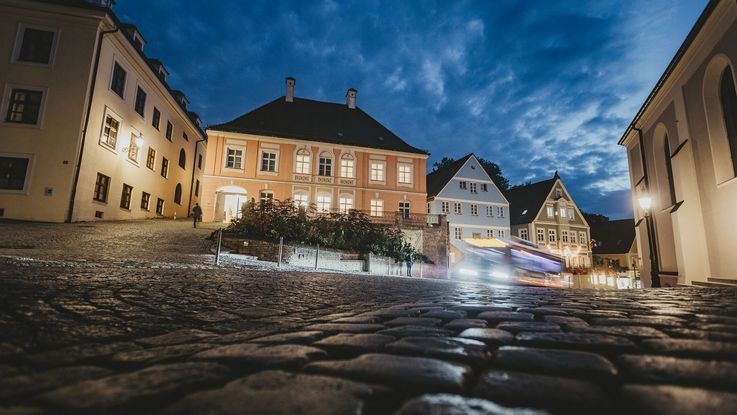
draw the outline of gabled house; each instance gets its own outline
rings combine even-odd
[[[599,275],[615,275],[629,273],[639,269],[640,263],[635,236],[635,219],[623,219],[592,224],[590,230],[594,270]]]
[[[446,215],[449,226],[449,237],[451,242],[469,238],[490,238],[505,239],[510,237],[509,203],[502,193],[494,183],[473,153],[427,175],[427,213],[433,215]]]
[[[512,235],[536,243],[539,247],[565,259],[566,267],[572,269],[591,268],[590,231],[589,226],[556,171],[553,178],[508,190],[505,195],[510,204],[510,220]]]

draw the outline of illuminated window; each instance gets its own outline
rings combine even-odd
[[[569,219],[572,220],[574,219],[574,209],[572,208],[568,208],[567,212],[568,216]]]
[[[571,231],[569,236],[570,238],[570,242],[571,244],[575,244],[576,242],[576,233],[575,231]]]
[[[568,235],[568,231],[564,230],[562,230],[561,233],[561,240],[563,243],[567,243],[569,242]]]
[[[554,208],[551,206],[547,206],[546,209],[548,218],[549,217],[553,217],[554,215]]]
[[[303,192],[298,192],[293,195],[293,202],[297,207],[306,208],[308,207],[309,202],[307,193]]]
[[[340,176],[346,178],[354,178],[354,169],[355,161],[353,155],[346,153],[341,156],[340,165]]]
[[[118,133],[120,125],[120,121],[110,114],[106,114],[104,121],[103,132],[100,141],[102,143],[115,150],[117,143]]]
[[[545,240],[545,233],[544,229],[540,228],[538,228],[537,231],[537,238],[538,242],[544,242]]]
[[[519,234],[519,238],[524,240],[528,240],[528,230],[526,229],[520,229],[518,233]]]
[[[327,194],[319,194],[318,193],[316,202],[317,210],[321,212],[329,212],[332,206],[332,200],[331,195]]]
[[[332,176],[332,157],[330,153],[326,151],[321,153],[319,158],[318,173],[319,176]]]
[[[373,181],[383,182],[385,179],[385,166],[384,162],[376,161],[371,161],[370,166],[370,180]]]
[[[274,151],[270,151],[262,150],[261,155],[261,172],[277,172],[277,153]]]
[[[339,210],[343,213],[347,213],[354,208],[353,197],[349,195],[340,195],[339,200]]]
[[[374,199],[370,201],[370,216],[373,216],[378,217],[383,216],[383,200]]]
[[[104,203],[107,202],[108,192],[110,181],[110,177],[102,174],[98,172],[94,190],[93,200]]]
[[[548,241],[551,242],[556,242],[557,240],[557,235],[556,230],[550,229],[548,231]]]
[[[242,148],[232,147],[226,147],[226,163],[225,168],[232,169],[243,170],[243,159],[244,151]]]
[[[559,207],[559,212],[560,218],[565,218],[567,214],[566,208],[561,207],[560,209]]]
[[[581,245],[585,245],[587,242],[587,236],[586,232],[579,232],[579,242]]]
[[[131,137],[130,142],[128,148],[128,159],[136,163],[138,162],[139,148],[137,144],[136,143],[136,138],[137,138],[135,134],[131,134]]]
[[[309,151],[305,149],[300,149],[297,153],[296,157],[296,161],[295,172],[299,174],[311,174],[311,155]]]
[[[12,88],[8,101],[7,110],[5,121],[11,123],[35,125],[39,123],[40,114],[43,100],[43,91],[39,90],[22,89],[18,88]]]
[[[398,164],[398,182],[404,184],[412,184],[412,164]]]

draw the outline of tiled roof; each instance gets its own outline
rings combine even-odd
[[[442,168],[428,174],[426,184],[428,197],[432,197],[437,196],[449,181],[453,178],[466,162],[469,159],[473,156],[473,152],[464,157],[449,164]]]
[[[293,102],[287,102],[285,97],[281,97],[228,122],[208,127],[208,130],[243,133],[266,136],[270,136],[379,149],[418,154],[428,154],[428,152],[414,147],[408,144],[358,107],[351,109],[346,105],[299,98],[294,97]]]
[[[625,219],[606,222],[590,224],[591,239],[596,242],[592,250],[594,254],[624,254],[630,251],[635,238],[635,224],[634,219]]]
[[[540,209],[545,202],[553,186],[559,177],[556,174],[553,178],[523,186],[517,187],[507,190],[504,194],[510,204],[510,224],[513,225],[531,223],[535,218]]]

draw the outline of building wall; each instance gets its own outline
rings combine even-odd
[[[0,209],[4,209],[4,217],[16,219],[59,222],[64,220],[70,198],[71,184],[81,131],[99,21],[99,17],[88,17],[57,13],[52,14],[42,9],[55,10],[59,8],[46,6],[40,7],[31,4],[13,1],[0,1],[0,80],[3,96],[0,118],[0,154],[13,157],[30,156],[30,172],[23,191],[0,190]],[[47,65],[13,62],[13,56],[16,45],[20,41],[21,25],[30,25],[56,31],[51,63]],[[39,88],[44,90],[44,99],[38,126],[5,123],[10,89],[14,86],[32,89]]]
[[[412,214],[424,214],[426,209],[426,192],[424,176],[426,161],[426,155],[402,153],[281,138],[209,131],[208,155],[204,173],[202,203],[205,221],[226,221],[230,218],[224,209],[227,203],[224,198],[240,195],[243,201],[258,200],[262,191],[273,192],[273,197],[278,200],[292,199],[297,191],[307,194],[309,203],[316,204],[318,194],[329,194],[331,198],[331,208],[337,210],[340,194],[349,195],[353,198],[354,209],[370,212],[371,200],[382,200],[385,214],[398,211],[400,201],[409,201]],[[238,170],[226,168],[226,153],[228,145],[244,149],[243,169]],[[276,172],[261,172],[261,152],[264,148],[278,151]],[[385,162],[385,181],[380,183],[369,181],[369,162],[375,158]],[[308,150],[311,156],[310,167],[312,174],[297,174],[295,160],[297,151],[302,149]],[[333,175],[329,177],[318,176],[318,158],[323,151],[333,155]],[[340,158],[347,153],[354,157],[354,178],[338,177],[340,173]],[[412,164],[412,183],[408,185],[397,183],[397,167],[399,162]]]

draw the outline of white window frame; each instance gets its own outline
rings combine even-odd
[[[549,206],[546,206],[547,217],[553,217],[554,215],[554,208],[555,207],[547,205]]]
[[[339,201],[338,205],[339,211],[343,213],[347,213],[351,210],[355,209],[354,204],[354,196],[350,194],[342,193],[344,194],[339,194]]]
[[[519,238],[525,240],[529,240],[528,229],[519,229],[518,232]]]
[[[312,164],[312,154],[307,148],[301,148],[296,151],[295,156],[295,174],[311,174]]]
[[[448,201],[441,201],[441,214],[449,214],[450,212],[450,202]]]
[[[28,194],[30,189],[29,188],[35,156],[33,154],[17,153],[0,153],[0,157],[21,158],[28,159],[28,164],[26,168],[26,172],[24,182],[23,189],[19,190],[7,189],[0,189],[0,193],[19,194]]]
[[[506,233],[505,230],[498,230],[498,235],[499,239],[504,239],[506,237]]]
[[[411,186],[413,183],[413,165],[409,163],[401,162],[397,166],[397,181],[398,185]]]
[[[474,194],[478,193],[477,186],[478,188],[477,183],[473,182],[470,182],[469,184],[469,188],[470,192]]]
[[[554,229],[548,229],[548,243],[553,243],[557,242],[557,231]]]
[[[122,117],[106,106],[104,111],[100,134],[98,144],[104,148],[111,150],[115,152],[117,148],[120,141],[122,130]],[[106,123],[108,116],[114,119],[118,122],[118,126],[116,138],[116,146],[111,146],[105,141],[103,139],[105,131]]]
[[[545,228],[537,228],[536,232],[537,234],[537,241],[540,242],[544,243],[546,240]]]
[[[323,177],[333,177],[335,172],[334,157],[333,153],[328,151],[323,151],[319,153],[318,158],[317,172],[318,176]],[[320,175],[320,167],[323,166],[323,160],[325,160],[324,166],[330,166],[330,174],[326,175]]]
[[[345,178],[355,178],[355,157],[350,153],[345,153],[341,155],[340,162],[340,177]]]
[[[309,195],[306,191],[300,190],[301,191],[296,191],[293,193],[292,200],[295,206],[299,207],[306,208],[309,206]]]
[[[32,24],[22,22],[19,23],[16,35],[16,40],[12,55],[11,63],[16,64],[45,67],[53,67],[57,48],[59,43],[60,29],[58,28]],[[54,37],[51,48],[48,63],[44,63],[30,62],[18,60],[26,28],[34,29],[52,32],[54,33]]]
[[[383,217],[384,215],[384,204],[382,199],[371,199],[370,204],[370,216],[375,217]]]
[[[406,200],[400,200],[398,204],[398,211],[401,217],[406,219],[410,217],[411,215],[411,205],[410,201]],[[406,216],[405,213],[405,207],[406,209]],[[402,206],[405,205],[407,206]]]
[[[18,84],[6,84],[3,96],[2,105],[0,105],[0,125],[11,126],[18,128],[29,128],[38,129],[42,128],[46,105],[49,92],[49,88]],[[41,102],[39,106],[39,113],[35,124],[20,123],[14,122],[7,122],[6,120],[13,88],[14,89],[22,89],[41,92],[42,94]]]
[[[571,245],[572,244],[576,244],[577,242],[576,233],[575,231],[571,231],[569,236]]]
[[[457,240],[462,240],[463,235],[462,228],[458,227],[454,228],[454,238]]]
[[[128,86],[130,79],[131,70],[115,55],[112,60],[112,64],[110,70],[110,74],[108,84],[108,90],[116,97],[117,97],[125,102],[128,90]],[[120,97],[112,88],[112,84],[114,73],[115,66],[116,62],[126,73],[125,81],[123,87],[123,93]]]
[[[269,199],[274,202],[274,194],[273,190],[265,189],[263,189],[259,191],[259,203],[263,203],[265,200]]]
[[[478,205],[476,204],[471,204],[470,207],[471,215],[474,216],[478,216]]]
[[[373,183],[386,183],[386,161],[380,160],[369,160],[369,181]]]
[[[575,216],[575,212],[573,208],[568,208],[567,210],[568,216],[567,214],[568,219],[573,220],[574,220]]]
[[[494,230],[492,229],[487,229],[487,239],[493,239],[494,237]]]
[[[494,206],[488,205],[486,207],[486,216],[489,217],[493,217]]]
[[[137,166],[139,166],[139,161],[141,156],[141,152],[144,146],[139,147],[136,142],[136,139],[141,135],[131,131],[130,136],[130,140],[128,146],[128,151],[126,155],[126,159]],[[135,158],[131,158],[131,149],[136,148]]]
[[[502,206],[498,206],[497,205],[496,210],[497,217],[502,218],[505,216],[504,207]]]
[[[579,232],[579,244],[584,245],[586,245],[588,242],[587,232]]]
[[[461,189],[465,189],[463,190],[467,189],[467,181],[459,181],[459,188]]]
[[[227,171],[244,171],[245,169],[246,147],[242,145],[225,144],[224,148],[223,169]],[[240,151],[241,153],[240,158],[241,166],[240,168],[234,167],[228,167],[229,150]]]
[[[264,174],[277,175],[279,172],[279,150],[275,149],[267,148],[260,148],[259,169],[259,173]],[[273,155],[273,159],[274,170],[263,170],[264,155]],[[268,160],[270,162],[273,160]]]
[[[461,202],[454,202],[454,213],[458,215],[462,215],[462,206]]]
[[[316,200],[316,204],[318,212],[329,212],[332,208],[332,194],[322,192],[317,194]]]
[[[566,243],[566,244],[569,243],[569,232],[566,230],[562,230],[561,233],[561,242]]]
[[[566,218],[567,216],[567,209],[564,207],[560,207],[559,210],[559,214],[561,218]]]

